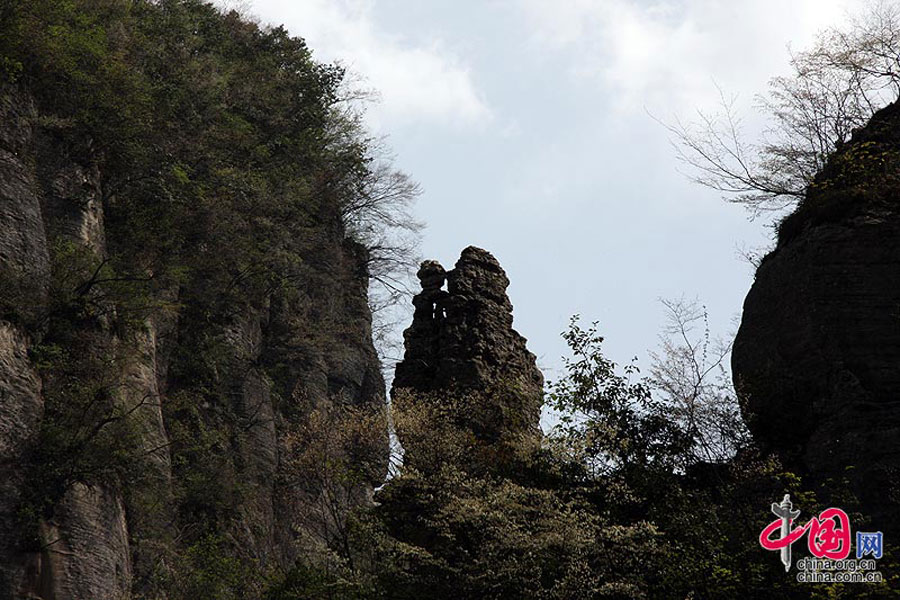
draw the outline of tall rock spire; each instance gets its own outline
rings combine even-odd
[[[423,289],[413,300],[415,310],[412,324],[404,333],[406,351],[403,361],[397,365],[392,394],[407,390],[417,393],[447,392],[479,395],[482,410],[471,426],[479,437],[490,440],[517,433],[538,434],[543,383],[543,378],[535,363],[535,356],[526,349],[526,340],[513,329],[512,305],[506,293],[509,281],[498,261],[488,251],[470,246],[463,251],[454,269],[448,272],[436,261],[424,261],[417,273]]]

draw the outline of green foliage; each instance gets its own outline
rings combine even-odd
[[[187,392],[179,392],[168,397],[163,409],[171,445],[172,466],[175,499],[177,503],[179,520],[192,530],[192,540],[199,535],[211,535],[226,528],[229,522],[237,516],[243,496],[243,490],[229,450],[236,423],[236,416],[225,407],[209,405],[202,397],[189,396]]]
[[[264,584],[259,567],[255,563],[238,558],[226,540],[219,536],[210,534],[202,537],[185,551],[183,557],[184,562],[178,568],[172,597],[177,599],[192,600],[239,600],[251,597],[258,597]]]
[[[262,29],[233,13],[223,14],[211,4],[195,0],[138,1],[102,0],[38,0],[12,3],[0,28],[0,62],[37,98],[42,121],[67,124],[57,132],[67,140],[89,143],[88,158],[99,162],[111,263],[124,275],[145,276],[151,272],[159,287],[179,285],[192,274],[188,302],[217,300],[223,304],[235,298],[258,299],[271,289],[290,284],[290,271],[315,236],[330,230],[340,236],[342,205],[372,185],[372,149],[341,103],[342,69],[314,62],[303,40],[290,37],[283,28]]]
[[[598,510],[593,499],[606,491],[584,487],[585,470],[565,456],[540,447],[527,435],[518,440],[481,438],[467,426],[471,421],[470,407],[490,401],[470,394],[456,399],[449,394],[417,396],[409,394],[394,406],[394,420],[406,453],[403,469],[377,494],[378,507],[358,519],[352,556],[354,566],[375,579],[377,597],[392,598],[604,598],[638,598],[646,596],[646,581],[659,571],[659,539],[656,527],[641,519],[610,520],[606,510]]]
[[[84,313],[78,312],[65,319],[57,313],[42,343],[32,348],[32,359],[43,380],[44,413],[38,438],[28,458],[30,469],[23,505],[19,509],[28,546],[37,543],[36,527],[39,520],[52,517],[54,507],[75,483],[121,487],[134,486],[144,477],[147,457],[142,447],[136,427],[142,410],[158,399],[131,393],[118,377],[128,356],[128,346],[112,344],[101,331],[72,328],[72,319]]]
[[[467,597],[490,598],[550,598],[643,597],[646,575],[656,570],[657,536],[654,526],[641,522],[626,525],[610,524],[575,494],[537,487],[503,478],[477,477],[448,465],[443,471],[425,476],[411,472],[391,481],[378,497],[380,505],[375,514],[379,521],[366,524],[376,529],[366,537],[382,540],[365,559],[357,557],[359,564],[369,562],[382,590],[391,598],[446,598]]]
[[[21,75],[23,68],[22,63],[9,57],[4,56],[0,58],[0,82],[15,83]]]
[[[531,456],[539,447],[539,437],[520,422],[524,408],[516,384],[497,383],[489,390],[471,390],[452,393],[445,391],[427,394],[401,390],[392,397],[393,422],[406,451],[404,466],[426,473],[437,472],[447,463],[455,465],[473,474],[482,475],[509,476],[529,467]]]
[[[276,577],[271,581],[264,596],[264,600],[361,600],[377,597],[372,589],[359,580],[359,575],[345,568],[315,566],[300,562],[286,573]]]
[[[594,322],[588,329],[581,328],[575,316],[563,336],[569,346],[573,356],[565,359],[566,377],[549,385],[548,404],[561,414],[555,435],[564,436],[574,456],[590,464],[592,472],[608,473],[617,469],[637,467],[667,471],[684,464],[684,458],[694,440],[668,416],[668,407],[653,397],[649,384],[643,380],[636,380],[640,372],[635,364],[626,366],[622,374],[616,373],[616,365],[602,354],[602,339]]]
[[[877,209],[881,206],[889,207],[894,204],[898,180],[896,174],[900,161],[900,154],[888,144],[871,141],[848,144],[844,149],[833,154],[823,170],[809,187],[806,196],[800,202],[796,210],[782,219],[778,225],[779,244],[783,244],[797,236],[804,226],[838,222],[851,216]]]
[[[893,179],[892,175],[898,162],[898,153],[882,144],[872,141],[850,144],[846,149],[833,155],[826,169],[820,177],[811,184],[810,189],[820,191],[835,188],[844,188],[852,186],[862,186],[873,188]]]
[[[856,527],[866,524],[846,481],[808,481],[784,469],[775,458],[763,456],[741,438],[735,440],[737,455],[725,463],[698,462],[691,452],[694,437],[666,416],[675,412],[662,401],[653,399],[649,383],[631,381],[638,371],[632,365],[621,373],[601,354],[601,339],[594,326],[584,331],[575,319],[565,336],[572,352],[565,378],[552,384],[550,397],[556,408],[568,412],[554,434],[553,447],[584,466],[579,484],[591,502],[591,512],[607,515],[611,523],[651,523],[657,533],[658,558],[646,572],[644,592],[648,598],[703,598],[726,599],[738,597],[795,598],[809,597],[811,588],[786,575],[780,563],[758,545],[759,532],[773,519],[767,508],[785,493],[790,493],[796,507],[801,505],[806,519],[833,505],[846,509]],[[822,586],[818,591],[838,597],[880,597],[887,589],[879,586],[843,590],[842,586]],[[798,558],[805,552],[797,545],[794,550]]]
[[[727,600],[738,597],[795,598],[889,597],[889,585],[809,587],[786,575],[777,557],[759,547],[758,534],[773,519],[767,507],[787,492],[807,518],[834,504],[848,511],[856,528],[866,524],[845,481],[807,481],[744,443],[729,462],[699,462],[691,452],[692,437],[665,419],[666,408],[632,366],[622,373],[601,352],[597,327],[582,329],[575,320],[566,337],[572,351],[565,377],[552,384],[550,397],[556,409],[570,411],[541,449],[523,437],[517,446],[509,440],[482,440],[469,428],[471,403],[487,401],[445,394],[403,395],[394,407],[394,418],[407,455],[399,472],[377,494],[375,507],[359,509],[346,523],[341,542],[331,546],[338,559],[329,563],[307,558],[271,587],[271,598],[542,598],[703,598]],[[797,544],[797,559],[807,552]]]
[[[58,239],[51,253],[51,275],[45,304],[33,306],[24,323],[41,333],[40,342],[31,348],[31,360],[41,376],[44,411],[39,437],[30,457],[32,468],[22,513],[30,518],[50,517],[53,507],[74,483],[121,486],[141,479],[144,456],[135,428],[142,409],[159,400],[147,396],[144,390],[132,390],[122,379],[123,367],[133,356],[132,344],[111,336],[109,330],[114,321],[122,328],[134,326],[133,316],[146,310],[147,297],[138,290],[142,284],[118,276],[109,263],[84,246]]]

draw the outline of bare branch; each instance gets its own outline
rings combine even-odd
[[[651,353],[651,383],[666,405],[670,407],[672,418],[680,422],[694,440],[694,460],[717,462],[727,460],[746,440],[746,431],[742,422],[726,365],[732,343],[711,337],[706,309],[696,301],[682,300],[660,300],[666,310],[668,323],[661,336],[660,353]]]
[[[791,54],[792,76],[771,78],[767,94],[757,97],[756,107],[769,121],[757,142],[748,142],[735,111],[734,98],[728,98],[720,91],[720,110],[714,114],[699,113],[694,122],[662,123],[672,135],[678,159],[688,167],[689,175],[695,182],[723,193],[726,200],[744,205],[755,214],[789,208],[802,199],[817,173],[821,171],[830,155],[848,141],[854,130],[865,125],[875,111],[897,99],[900,92],[900,8],[895,1],[877,0],[868,3],[863,13],[843,28],[824,30],[810,50]]]

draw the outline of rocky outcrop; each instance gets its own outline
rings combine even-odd
[[[50,271],[45,225],[42,216],[41,195],[35,171],[27,161],[33,149],[32,123],[38,115],[31,96],[16,88],[6,87],[0,93],[0,180],[0,283],[8,292],[15,289],[14,303],[42,303],[41,293],[45,291]]]
[[[830,159],[798,210],[781,224],[778,246],[761,263],[745,303],[742,322],[734,344],[732,360],[735,384],[747,424],[761,445],[782,455],[791,467],[818,477],[849,477],[871,513],[878,513],[897,503],[900,478],[900,246],[900,108],[895,104],[876,114],[871,123]]]
[[[22,331],[11,323],[0,321],[0,474],[0,569],[0,593],[5,597],[12,597],[12,589],[25,578],[25,566],[23,558],[18,551],[22,535],[16,515],[22,501],[27,473],[24,466],[27,449],[35,440],[43,410],[40,379],[28,359],[29,340]]]
[[[132,583],[132,567],[126,511],[120,494],[106,487],[93,487],[78,483],[73,485],[56,508],[53,518],[42,524],[41,536],[46,542],[40,554],[32,558],[30,573],[36,580],[26,582],[20,591],[48,598],[125,598],[130,595]]]
[[[284,249],[293,259],[280,276],[291,283],[271,286],[256,298],[226,301],[206,272],[167,287],[149,287],[138,304],[124,307],[141,315],[137,323],[122,307],[102,305],[66,321],[66,337],[55,334],[52,321],[71,308],[49,294],[52,277],[63,278],[64,290],[83,283],[59,267],[60,253],[101,268],[122,240],[105,218],[105,203],[117,200],[104,186],[103,161],[95,155],[90,140],[42,125],[38,111],[26,88],[0,87],[0,422],[0,598],[89,598],[164,597],[163,583],[177,582],[186,548],[201,532],[196,511],[203,510],[207,528],[216,528],[224,545],[219,549],[264,570],[288,569],[310,541],[295,516],[303,507],[285,475],[285,437],[302,426],[311,406],[356,407],[378,414],[384,407],[384,384],[372,340],[366,250],[348,239],[325,202],[322,217],[297,237],[297,246]],[[98,437],[123,420],[128,448],[115,447],[132,458],[131,471],[113,475],[75,472],[36,462],[46,435],[55,435],[55,422],[47,433],[46,401],[51,393],[61,413],[75,401],[79,377],[53,375],[39,357],[47,353],[71,352],[72,366],[95,350],[103,362],[95,375],[103,378],[102,392],[85,404],[83,429]],[[369,489],[382,481],[387,462],[387,430],[367,451],[381,454],[381,465],[361,487]],[[43,472],[62,473],[49,506],[35,489]],[[207,379],[199,387],[196,363],[203,362]],[[84,339],[84,348],[66,345],[69,339]],[[90,438],[76,452],[89,455]],[[201,292],[216,302],[198,301]],[[98,406],[108,406],[97,418]]]
[[[423,290],[412,299],[415,308],[412,325],[404,332],[405,351],[404,360],[397,365],[392,390],[394,396],[406,390],[422,394],[446,393],[477,394],[481,399],[475,422],[470,424],[478,435],[489,440],[520,433],[538,434],[542,398],[543,377],[536,365],[535,356],[526,349],[526,340],[513,329],[512,305],[506,293],[509,281],[498,261],[488,251],[469,246],[462,253],[453,270],[447,271],[436,261],[424,261],[417,273]]]

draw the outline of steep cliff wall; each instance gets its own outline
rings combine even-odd
[[[346,236],[339,207],[350,175],[364,160],[322,133],[337,126],[328,107],[340,76],[311,62],[306,47],[280,30],[267,32],[201,3],[124,3],[56,25],[63,45],[19,42],[21,62],[0,88],[0,598],[86,599],[192,597],[191,586],[229,585],[227,569],[246,568],[260,574],[286,568],[323,536],[307,516],[316,513],[320,480],[297,469],[292,440],[310,430],[308,417],[314,410],[368,415],[383,425],[384,385],[372,340],[366,249]],[[362,501],[383,476],[388,456],[385,425],[372,439],[354,442],[370,466],[350,503]],[[32,17],[1,24],[9,39],[81,5],[36,3]],[[256,97],[251,72],[276,87]],[[140,37],[159,25],[161,33],[142,49]],[[217,64],[214,87],[199,73]],[[228,589],[229,597],[254,597],[254,590]],[[179,29],[195,32],[189,50]],[[78,46],[89,33],[92,46]]]
[[[16,293],[5,297],[6,320],[0,321],[0,384],[3,486],[0,537],[1,597],[114,598],[127,596],[133,585],[156,586],[161,570],[175,570],[177,565],[165,562],[177,554],[175,523],[185,528],[197,523],[195,511],[206,511],[232,545],[261,563],[289,565],[301,550],[294,511],[303,510],[290,490],[279,489],[282,438],[314,405],[341,403],[380,410],[384,400],[383,383],[371,339],[364,249],[323,227],[316,241],[296,257],[305,263],[291,272],[292,286],[270,291],[258,302],[219,306],[211,319],[209,303],[185,305],[180,296],[208,283],[200,274],[179,288],[154,291],[152,310],[142,311],[138,327],[126,327],[114,308],[93,318],[82,315],[63,335],[53,323],[55,307],[50,286],[54,248],[76,248],[100,266],[106,258],[106,245],[117,243],[104,228],[100,167],[76,162],[66,141],[47,139],[36,125],[39,113],[25,90],[7,87],[2,90],[0,181],[0,271]],[[102,428],[127,419],[132,468],[144,470],[138,478],[107,477],[90,472],[68,474],[48,502],[38,507],[28,503],[48,465],[44,445],[52,432],[44,431],[40,349],[96,353],[101,346],[108,354],[99,359],[110,406],[75,425],[60,406],[50,427],[70,428],[71,439],[64,452],[89,453],[96,438],[77,438],[76,427]],[[58,402],[78,401],[71,386],[92,373],[58,373],[81,361],[43,368]],[[191,364],[204,349],[193,346],[200,339],[215,347],[206,359],[210,388],[198,394]],[[35,512],[35,524],[21,518],[24,512]],[[214,440],[197,448],[198,435]],[[81,456],[56,456],[61,462]]]
[[[900,480],[900,225],[900,108],[895,103],[876,114],[871,123],[830,159],[798,210],[781,224],[778,247],[763,260],[745,302],[742,322],[733,349],[734,378],[746,419],[755,437],[767,448],[779,452],[791,466],[821,477],[849,477],[872,513],[896,506]]]

